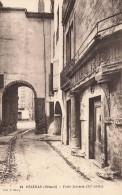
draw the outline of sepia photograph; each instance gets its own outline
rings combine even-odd
[[[122,0],[0,0],[0,195],[105,195],[122,195]]]

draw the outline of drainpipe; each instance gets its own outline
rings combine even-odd
[[[44,72],[45,80],[44,78],[45,88],[45,114],[46,112],[46,55],[45,42],[45,33],[44,20],[43,21],[43,33],[44,47],[43,59],[44,65]],[[45,120],[46,118],[46,113],[45,115]],[[46,125],[46,120],[45,123]]]
[[[45,32],[44,23],[44,19],[43,21],[43,33],[44,47],[44,52],[43,57],[44,67],[45,81],[45,99],[46,97],[46,56],[45,43]]]

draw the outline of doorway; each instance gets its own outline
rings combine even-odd
[[[96,163],[99,165],[101,165],[102,161],[101,159],[102,149],[103,148],[101,140],[102,136],[102,124],[101,119],[102,115],[101,110],[101,96],[97,96],[99,97],[91,98],[89,100],[89,158],[94,159],[95,159]]]
[[[55,107],[54,122],[54,131],[56,132],[52,133],[56,135],[61,135],[62,123],[62,111],[61,106],[59,102],[56,102]]]
[[[35,107],[36,93],[32,85],[25,81],[16,81],[12,82],[6,86],[3,92],[2,101],[2,133],[7,134],[14,131],[18,129],[23,129],[27,128],[28,129],[33,128],[34,130],[36,121],[35,120]],[[19,89],[22,89],[20,88],[25,89],[26,93],[27,91],[26,96],[23,92],[23,90],[21,90],[21,93],[19,93]]]
[[[34,93],[32,89],[28,87],[24,86],[20,86],[19,88],[18,86],[18,118],[17,127],[18,129],[22,128],[26,129],[31,128],[29,129],[33,128],[34,130],[35,126],[35,106]]]
[[[70,143],[71,127],[71,100],[68,100],[67,103],[67,137],[66,144],[69,145]]]

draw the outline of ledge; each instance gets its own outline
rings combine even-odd
[[[62,8],[63,6],[62,15],[62,20],[63,26],[67,21],[74,6],[76,0],[64,0],[63,4]]]
[[[47,13],[43,12],[45,13],[32,12],[28,12],[26,11],[25,13],[27,18],[34,18],[47,19],[53,19],[54,18],[54,14],[52,13]]]
[[[105,120],[105,124],[112,125],[110,124],[114,124],[120,126],[122,125],[122,118],[118,118],[114,119],[110,117],[106,117]]]
[[[108,36],[102,37],[101,37],[97,40],[94,41],[94,42],[84,54],[77,62],[70,65],[70,62],[67,64],[61,73],[61,79],[62,83],[61,88],[64,92],[65,91],[65,87],[67,80],[69,81],[70,89],[71,90],[77,90],[79,87],[81,90],[85,87],[93,83],[92,81],[99,83],[108,82],[112,79],[114,75],[118,73],[122,68],[122,60],[121,53],[122,47],[120,43],[122,35],[122,30],[119,30],[119,31],[112,34]]]
[[[67,73],[67,76],[70,78],[74,77],[72,76],[74,75],[94,57],[100,52],[104,50],[103,48],[107,48],[111,44],[115,42],[120,42],[121,40],[122,34],[122,30],[118,30],[120,31],[115,32],[110,35],[108,35],[104,37],[100,37],[99,39],[95,39],[95,41],[93,43],[87,50],[84,54],[77,62],[72,65]],[[75,59],[74,60],[75,62]]]
[[[22,8],[10,7],[1,7],[0,10],[5,11],[22,11],[26,12],[27,11],[26,8]]]
[[[63,85],[61,86],[61,90],[65,91],[66,93],[70,88],[70,81],[68,81]]]
[[[25,14],[27,18],[33,18],[48,19],[53,19],[54,18],[54,14],[53,13],[49,13],[43,12],[45,13],[32,12],[28,12],[26,8],[18,8],[14,7],[16,8],[12,7],[2,7],[1,6],[0,11],[20,11],[25,12]]]

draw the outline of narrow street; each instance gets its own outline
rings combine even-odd
[[[98,189],[101,194],[107,195],[110,190],[112,189],[120,195],[121,193],[120,187],[120,183],[115,183],[111,181],[106,181],[102,180],[98,182],[94,182],[86,178],[80,174],[74,169],[72,167],[69,163],[67,163],[65,159],[61,157],[61,155],[51,147],[49,139],[52,138],[52,142],[56,144],[56,142],[61,142],[55,136],[45,135],[36,135],[33,128],[35,124],[31,123],[27,123],[31,127],[28,129],[24,129],[24,122],[23,126],[18,123],[18,127],[21,125],[24,131],[23,132],[21,128],[22,133],[18,134],[17,139],[13,140],[11,149],[10,162],[7,174],[5,176],[4,181],[0,189],[2,193],[8,192],[13,195],[13,193],[17,194],[21,192],[21,194],[32,192],[38,195],[43,193],[47,195],[49,194],[58,195],[62,194],[66,195],[73,194],[73,195],[78,194],[76,195],[86,194],[92,191],[96,195]],[[25,130],[25,135],[24,133]]]
[[[60,186],[67,185],[65,186],[72,185],[78,185],[86,181],[86,180],[73,170],[45,141],[40,141],[37,135],[35,135],[33,131],[32,131],[27,134],[17,139],[16,140],[13,144],[12,154],[11,159],[10,168],[10,172],[9,176],[6,180],[5,182],[13,184],[33,184],[55,186],[55,185]]]

